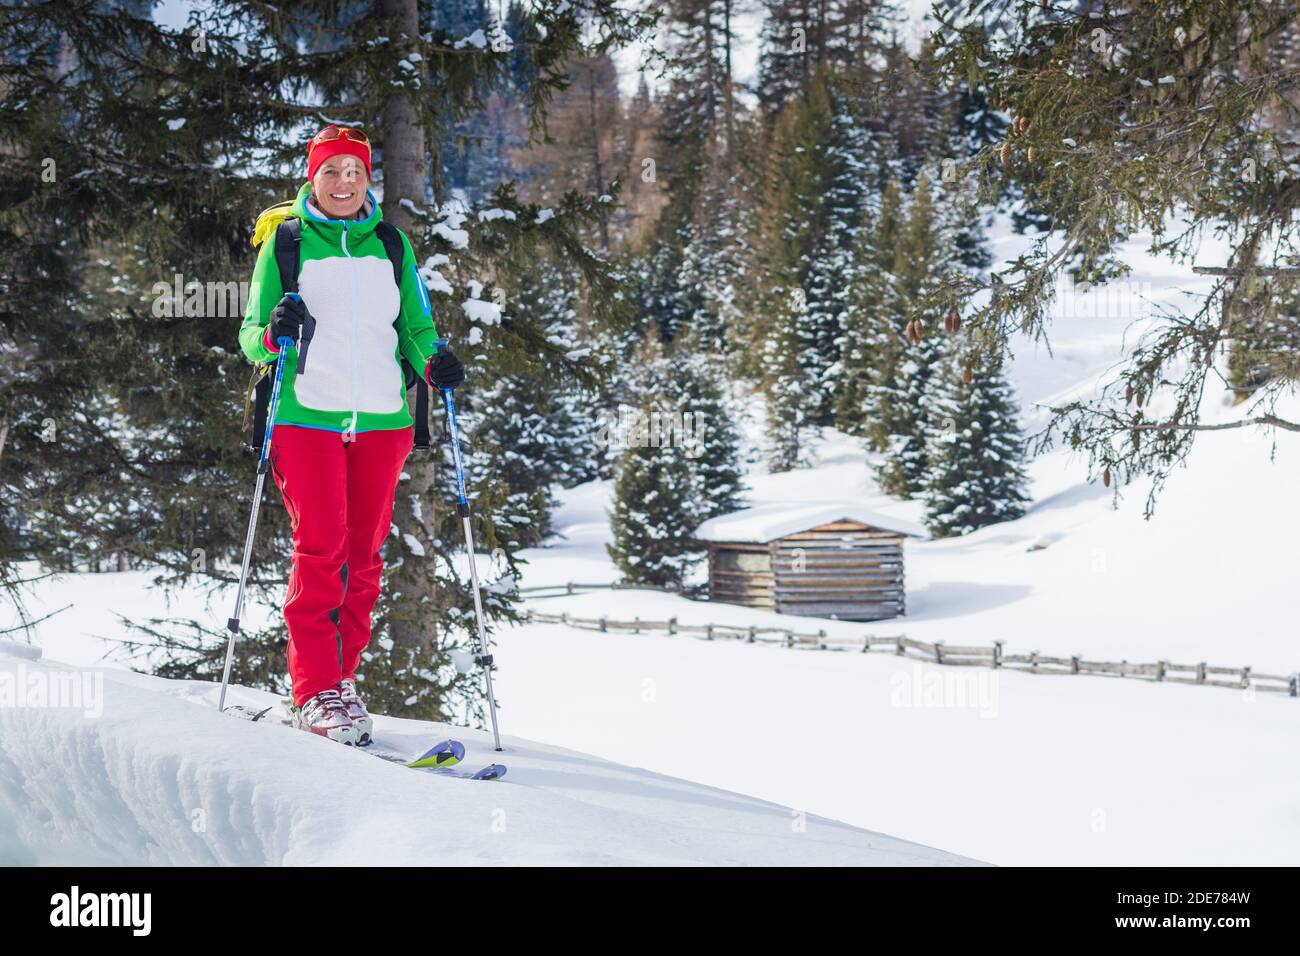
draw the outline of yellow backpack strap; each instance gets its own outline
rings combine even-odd
[[[251,240],[251,245],[257,248],[273,235],[279,224],[291,216],[292,212],[293,201],[283,201],[267,208],[260,213],[256,221],[254,230]]]

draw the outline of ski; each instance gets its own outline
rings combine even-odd
[[[503,765],[494,763],[473,772],[454,768],[464,757],[464,745],[457,740],[446,740],[438,742],[418,757],[411,759],[406,754],[377,745],[372,739],[371,745],[359,749],[373,756],[414,769],[426,770],[440,774],[465,779],[492,780],[504,777],[508,769]]]
[[[461,742],[453,739],[442,740],[432,746],[419,756],[412,759],[402,752],[377,744],[373,738],[368,745],[349,748],[390,762],[400,764],[412,769],[424,770],[464,779],[491,780],[500,779],[506,775],[507,769],[504,765],[493,763],[473,772],[455,767],[464,759],[465,749]],[[279,723],[286,726],[292,726],[292,720],[282,714],[274,714],[275,705],[259,708],[230,704],[223,713],[253,722],[263,721]]]
[[[230,705],[222,712],[232,716],[254,722],[265,719],[269,713],[275,709],[274,705],[259,709],[240,705]],[[273,716],[269,719],[283,723],[288,723],[283,717]]]

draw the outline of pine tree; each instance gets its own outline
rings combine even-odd
[[[808,371],[820,363],[807,360],[802,353],[815,338],[806,283],[820,220],[819,139],[822,131],[817,122],[828,118],[825,110],[810,109],[801,97],[784,105],[769,140],[767,184],[761,210],[761,233],[764,241],[759,253],[762,296],[756,301],[763,320],[752,327],[759,338],[748,347],[759,359],[755,372],[766,397],[767,430],[772,470],[783,471],[807,465],[807,431],[815,422],[821,408],[818,383]]]
[[[927,451],[929,467],[925,491],[927,526],[935,537],[965,534],[985,526],[1022,517],[1028,499],[1024,467],[1025,443],[1017,424],[1018,406],[1002,368],[970,369],[970,382],[954,348],[942,361],[935,394],[930,404],[930,428]]]
[[[741,271],[732,264],[742,254],[745,224],[734,206],[736,191],[731,170],[736,106],[732,91],[730,50],[733,40],[730,0],[673,0],[664,9],[663,29],[668,51],[668,88],[661,101],[662,120],[658,136],[656,178],[668,189],[668,200],[648,244],[645,260],[647,270],[639,306],[643,321],[654,321],[664,342],[669,342],[690,323],[706,334],[706,324],[716,327],[716,337],[725,340],[734,278]]]
[[[1226,377],[1238,403],[1246,400],[1271,382],[1300,378],[1300,295],[1294,282],[1260,282],[1252,295],[1243,295],[1229,316],[1234,334],[1229,346]]]
[[[871,143],[850,99],[837,76],[824,71],[809,89],[804,102],[812,120],[809,139],[814,165],[814,204],[805,211],[812,221],[804,285],[808,311],[799,329],[799,357],[807,381],[812,384],[810,419],[819,426],[833,424],[845,316],[854,275],[854,252],[863,224]]]
[[[798,360],[796,331],[806,308],[801,287],[788,288],[777,286],[767,313],[772,318],[772,325],[763,343],[763,372],[762,388],[766,399],[766,435],[769,447],[769,466],[773,472],[789,471],[811,464],[809,453],[811,395],[813,388]]]
[[[889,494],[911,498],[924,490],[928,468],[926,441],[929,425],[926,407],[928,388],[938,354],[938,339],[942,314],[930,298],[942,275],[942,270],[952,250],[944,235],[927,175],[921,173],[910,203],[906,227],[900,235],[894,269],[896,291],[900,300],[899,312],[908,318],[908,325],[916,330],[914,340],[903,350],[891,381],[873,384],[874,406],[883,412],[890,444],[876,470],[881,489]]]
[[[612,540],[606,549],[628,582],[664,586],[680,586],[688,568],[695,561],[690,540],[698,523],[694,499],[699,487],[685,448],[650,443],[667,437],[662,430],[651,428],[652,418],[665,412],[672,404],[667,392],[650,392],[639,408],[638,430],[629,437],[630,445],[622,456],[614,486],[614,498],[610,516]]]
[[[867,438],[869,447],[880,453],[887,448],[892,417],[889,401],[898,363],[906,345],[901,332],[907,321],[894,272],[900,234],[906,223],[899,181],[891,178],[886,185],[869,229],[863,229],[855,246],[851,282],[842,319],[842,356],[837,375],[835,425],[842,431]]]
[[[743,468],[740,459],[740,439],[723,391],[726,378],[722,358],[704,346],[691,330],[679,340],[672,354],[670,388],[683,415],[689,417],[687,456],[696,486],[690,501],[693,508],[692,520],[697,523],[739,509],[745,484]]]

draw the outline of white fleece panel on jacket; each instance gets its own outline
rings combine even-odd
[[[298,289],[308,310],[317,319],[315,333],[308,350],[306,373],[295,378],[294,392],[299,404],[316,409],[384,413],[398,412],[406,398],[400,362],[395,357],[399,339],[394,324],[401,305],[391,263],[386,258],[333,256],[323,259],[309,259],[302,264]]]

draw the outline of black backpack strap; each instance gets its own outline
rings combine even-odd
[[[399,230],[386,221],[381,220],[376,226],[375,233],[382,243],[393,269],[395,282],[400,289],[402,275],[402,266],[405,250]]]
[[[291,218],[280,223],[273,237],[275,258],[280,276],[283,293],[297,292],[300,260],[301,219]],[[255,455],[260,455],[267,425],[267,418],[273,377],[268,371],[258,379],[255,390],[253,420],[253,433],[249,451]]]
[[[298,293],[298,276],[300,268],[301,219],[292,217],[283,221],[277,228],[274,238],[274,253],[280,276],[283,293]]]
[[[415,420],[414,449],[423,450],[430,448],[429,411],[429,387],[422,375],[418,375],[416,386],[416,416]]]
[[[429,413],[429,397],[428,386],[423,376],[423,370],[414,370],[404,357],[402,363],[404,379],[408,390],[414,385],[416,389],[416,402],[414,444],[416,451],[430,448]],[[400,290],[402,280],[402,266],[405,250],[399,230],[388,222],[382,220],[376,226],[375,233],[382,243],[393,269],[395,282]]]
[[[251,442],[245,447],[248,452],[259,457],[266,430],[267,415],[272,385],[272,377],[268,366],[261,366],[259,371],[253,372],[257,377],[253,390],[252,409],[253,432]]]

